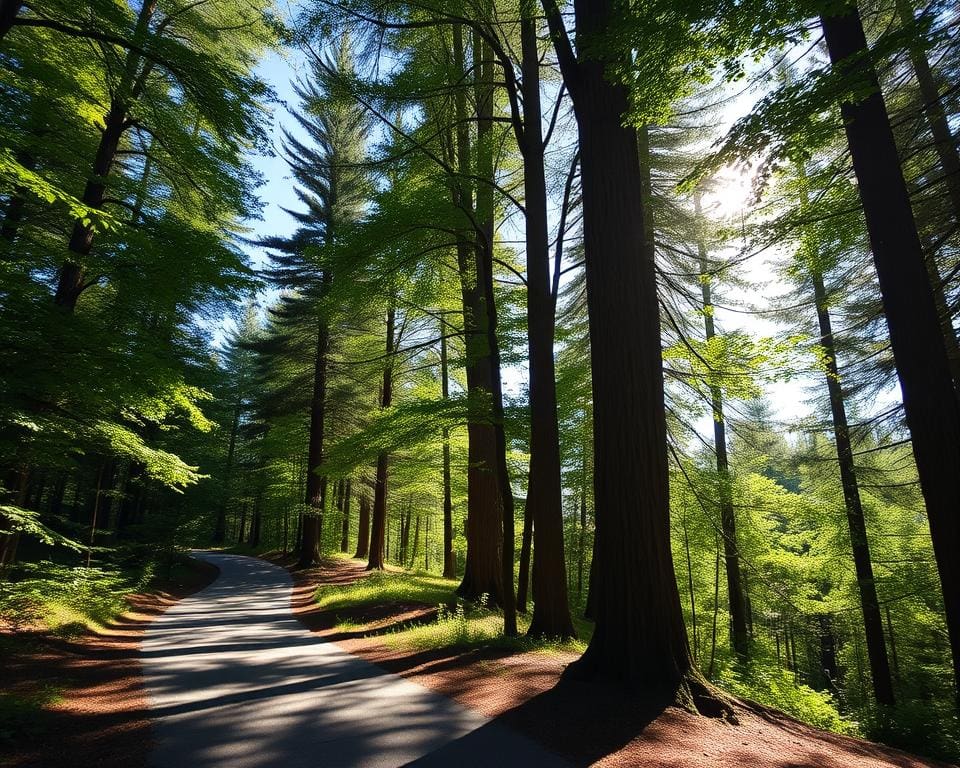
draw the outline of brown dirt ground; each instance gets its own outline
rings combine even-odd
[[[414,605],[384,605],[334,614],[319,610],[312,597],[317,584],[348,584],[364,575],[363,565],[355,561],[332,560],[307,571],[292,570],[295,586],[291,601],[293,613],[308,628],[345,649],[391,671],[437,691],[525,733],[554,752],[567,756],[578,766],[643,766],[647,768],[882,768],[915,768],[946,765],[878,744],[817,730],[767,708],[735,702],[738,725],[695,715],[675,707],[657,707],[615,689],[601,688],[595,683],[559,679],[565,667],[576,657],[571,654],[507,653],[456,650],[404,651],[387,645],[377,635],[413,619],[430,620],[436,609]],[[342,618],[364,625],[361,630],[341,631],[336,625]],[[272,561],[291,567],[292,560],[276,559]]]
[[[14,734],[6,743],[0,741],[0,765],[7,767],[77,768],[108,767],[138,768],[147,764],[151,733],[137,647],[146,626],[178,600],[205,587],[217,577],[217,567],[194,560],[195,566],[177,582],[161,584],[156,592],[128,596],[131,609],[99,634],[90,633],[64,640],[42,632],[21,633],[16,651],[0,657],[0,676],[4,691],[29,695],[49,685],[64,689],[61,699],[32,718],[27,732]],[[11,633],[0,627],[0,640],[2,635]]]

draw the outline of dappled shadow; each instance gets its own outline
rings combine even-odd
[[[63,699],[47,709],[31,713],[29,720],[3,746],[3,765],[54,768],[94,765],[134,767],[146,765],[147,751],[152,737],[138,658],[138,644],[146,626],[176,603],[178,599],[201,590],[217,577],[217,567],[199,562],[174,582],[164,583],[162,592],[130,596],[131,611],[109,624],[100,635],[85,633],[70,637],[55,637],[46,633],[19,633],[15,643],[0,654],[0,675],[4,691],[28,698],[38,691],[58,691]]]
[[[429,690],[392,674],[309,633],[290,614],[291,583],[285,571],[263,562],[229,555],[205,555],[222,568],[223,577],[198,598],[181,603],[147,631],[142,647],[144,672],[157,739],[151,762],[157,765],[308,766],[400,765],[421,758],[483,727],[483,716]],[[471,764],[521,764],[502,757],[505,745],[526,756],[528,765],[566,765],[521,735],[499,726],[483,731],[484,758]]]

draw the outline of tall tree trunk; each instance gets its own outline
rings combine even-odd
[[[723,540],[725,569],[727,585],[733,650],[740,659],[747,659],[749,648],[745,603],[741,579],[740,560],[726,441],[722,389],[713,381],[710,385],[716,464],[719,486],[719,499],[721,530]],[[705,335],[708,345],[715,336],[710,273],[706,247],[701,237],[697,240]],[[700,216],[700,200],[698,192],[694,198],[696,216]]]
[[[641,179],[636,130],[623,124],[628,107],[627,89],[606,76],[604,62],[594,57],[598,48],[584,41],[603,38],[613,20],[613,0],[576,0],[574,6],[581,59],[575,59],[555,0],[543,0],[564,78],[573,99],[579,134],[585,260],[594,404],[594,438],[595,572],[590,591],[594,601],[595,630],[584,656],[567,669],[576,676],[612,678],[714,714],[718,701],[705,695],[705,685],[693,668],[670,548],[669,491],[659,309],[654,261],[645,244]]]
[[[829,302],[822,275],[811,259],[810,274],[813,286],[819,326],[822,356],[826,363],[826,382],[829,395],[836,447],[862,613],[875,697],[880,704],[894,704],[894,697],[890,669],[883,632],[881,616],[864,516],[854,464],[854,456],[850,438],[844,397],[836,357],[836,349],[829,312]]]
[[[946,115],[937,85],[922,45],[919,41],[908,46],[909,55],[915,73],[923,104],[923,110],[932,134],[955,222],[960,227],[960,155]],[[960,348],[936,260],[936,255],[932,250],[927,253],[926,264],[943,333],[955,389],[960,395]],[[905,0],[897,0],[896,4],[903,26],[910,26],[915,23],[912,6]]]
[[[304,516],[298,568],[310,567],[319,560],[322,534],[322,517],[326,500],[326,478],[317,473],[317,468],[322,464],[324,451],[328,359],[329,345],[329,327],[325,317],[321,317],[318,324],[311,405],[309,440],[306,473],[306,511]],[[325,272],[322,278],[321,292],[325,294],[331,281],[330,272]]]
[[[831,61],[839,70],[857,78],[858,93],[868,88],[871,94],[855,103],[843,102],[841,109],[875,262],[919,478],[925,502],[944,598],[947,627],[952,651],[955,687],[960,679],[960,560],[955,556],[960,549],[960,420],[960,406],[954,388],[939,319],[924,263],[924,256],[883,97],[867,54],[867,46],[859,13],[854,5],[847,5],[841,15],[820,18]]]
[[[468,180],[472,173],[465,89],[461,86],[456,92],[458,178],[455,192],[458,205],[471,223],[482,222],[481,231],[474,232],[474,244],[465,235],[458,240],[457,255],[464,315],[467,385],[469,406],[468,425],[468,478],[467,553],[463,578],[457,591],[460,596],[475,601],[485,594],[492,603],[501,604],[503,593],[502,549],[503,537],[503,504],[498,476],[497,431],[491,422],[494,387],[489,332],[489,307],[485,282],[493,276],[485,269],[487,257],[493,257],[485,241],[489,222],[489,245],[492,246],[492,189],[484,184],[478,185],[476,213],[473,204],[473,195]],[[480,155],[492,160],[490,115],[478,120],[477,159],[476,175],[484,178]],[[462,31],[459,25],[454,25],[454,51],[457,72],[465,72]],[[478,80],[482,80],[481,46],[475,45],[475,70]],[[489,99],[483,95],[488,89],[478,85],[479,109],[488,110]]]
[[[524,123],[520,139],[524,163],[524,196],[526,219],[526,247],[528,327],[530,430],[530,460],[526,511],[533,521],[533,614],[528,634],[534,636],[567,638],[575,636],[568,600],[561,484],[561,469],[555,380],[554,339],[554,303],[550,280],[546,187],[542,130],[539,69],[540,63],[533,1],[522,0],[521,28]]]
[[[453,545],[453,530],[452,507],[450,450],[449,429],[445,425],[442,430],[443,454],[443,578],[454,579],[456,574]],[[449,398],[449,380],[446,336],[447,332],[445,324],[441,323],[440,331],[441,337],[441,380],[442,396],[445,401]]]
[[[384,569],[384,550],[387,519],[386,512],[389,455],[383,451],[378,454],[376,473],[374,501],[367,570]],[[387,312],[386,333],[386,362],[383,374],[380,405],[381,409],[389,408],[392,402],[392,388],[393,356],[395,349],[395,329],[396,311],[392,302]]]
[[[343,488],[341,496],[342,527],[341,532],[341,541],[340,546],[341,552],[345,553],[349,551],[350,515],[351,489],[351,479],[347,478],[343,483]]]

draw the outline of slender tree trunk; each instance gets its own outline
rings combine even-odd
[[[627,90],[606,76],[604,62],[591,56],[586,40],[603,37],[613,19],[613,0],[576,0],[574,5],[581,60],[573,58],[556,2],[543,0],[565,80],[573,100],[579,136],[585,259],[594,405],[594,438],[595,574],[591,587],[596,627],[584,657],[567,669],[574,675],[612,678],[714,714],[719,705],[693,668],[670,548],[669,491],[659,309],[654,259],[646,242],[636,130],[623,125],[628,106]]]
[[[400,513],[400,520],[399,543],[398,561],[402,567],[406,567],[407,556],[409,551],[409,538],[412,515],[412,511],[409,499],[405,512],[402,507]]]
[[[369,551],[370,529],[370,508],[369,499],[365,490],[359,494],[358,533],[357,547],[354,557],[359,559],[368,557]]]
[[[818,622],[820,646],[820,666],[827,688],[832,691],[836,691],[836,683],[839,678],[836,650],[836,639],[833,629],[830,614],[823,614],[818,617]]]
[[[19,530],[11,530],[12,521],[0,510],[0,531],[10,531],[6,533],[0,533],[0,579],[5,578],[7,573],[16,561],[16,556],[20,535]],[[24,468],[18,472],[18,487],[14,505],[21,507],[25,507],[29,485],[29,470]]]
[[[244,542],[246,530],[247,516],[247,504],[245,501],[241,507],[241,511],[237,536],[237,544],[241,546]]]
[[[724,548],[724,557],[731,625],[732,646],[737,656],[742,660],[748,658],[749,648],[745,605],[741,578],[740,561],[726,441],[722,391],[718,383],[710,382],[716,464],[719,486],[719,499],[721,530]],[[715,338],[710,272],[706,248],[701,238],[697,240],[705,331],[705,336],[708,343]],[[694,196],[696,215],[700,217],[700,204],[699,193]]]
[[[875,697],[880,704],[894,704],[894,696],[878,598],[864,516],[856,473],[835,342],[829,310],[829,299],[815,253],[808,253],[806,263],[813,289],[819,327],[822,356],[826,366],[826,384],[829,396],[836,448],[850,536]],[[801,206],[805,208],[810,204],[807,189],[801,189]],[[800,171],[801,181],[806,177],[802,167]]]
[[[579,598],[582,598],[584,583],[584,573],[586,558],[587,524],[587,491],[585,482],[581,483],[579,508],[580,514],[578,544],[577,581],[577,593]]]
[[[715,568],[713,618],[712,622],[710,659],[707,674],[707,678],[712,678],[714,673],[717,642],[717,632],[719,608],[720,559],[720,548],[718,543],[716,553]]]
[[[343,491],[341,497],[342,524],[341,537],[341,552],[345,553],[349,551],[350,515],[351,491],[351,479],[347,478],[343,483]]]
[[[131,100],[136,99],[135,84],[141,63],[141,55],[131,50],[127,54],[123,75],[104,118],[104,126],[94,159],[92,170],[80,201],[91,208],[99,209],[103,207],[108,178],[123,136],[129,125],[128,119]],[[61,267],[54,299],[55,304],[72,313],[82,292],[86,287],[83,262],[93,246],[94,227],[80,219],[76,219],[67,248],[71,254]],[[140,9],[133,37],[135,43],[141,45],[148,33],[150,20],[157,6],[157,0],[145,0]]]
[[[388,463],[389,458],[387,452],[380,452],[377,461],[374,502],[367,570],[381,569],[385,566],[384,552],[387,517],[386,505],[387,501]],[[392,303],[387,311],[386,334],[386,362],[383,375],[380,408],[384,409],[389,408],[392,402],[392,388],[393,356],[395,349],[395,330],[396,310]]]
[[[326,478],[317,473],[317,468],[323,463],[324,449],[327,383],[327,372],[329,345],[329,327],[325,317],[319,320],[316,340],[308,452],[306,472],[306,511],[304,517],[298,567],[307,568],[319,561],[322,542],[322,520],[326,499]],[[322,292],[326,293],[332,277],[326,272],[322,279]]]
[[[690,600],[691,622],[692,654],[695,661],[699,655],[698,629],[696,609],[696,604],[693,575],[692,570],[692,562],[687,523],[687,516],[686,503],[684,503],[682,515],[682,523],[683,537],[686,561],[688,589]]]
[[[232,475],[236,444],[238,434],[242,404],[242,400],[239,393],[234,403],[234,409],[225,467],[224,472],[224,489],[220,501],[212,540],[213,544],[221,544],[225,541],[226,533],[226,517],[227,505],[230,494],[230,483]]]
[[[416,565],[416,561],[419,553],[419,547],[421,523],[421,515],[417,513],[413,536],[413,542],[412,553],[410,559],[410,568],[414,569]],[[408,529],[409,527],[409,520],[408,522]]]
[[[925,499],[932,540],[943,590],[947,627],[952,651],[955,687],[960,679],[960,560],[955,556],[960,549],[960,483],[960,412],[935,303],[924,263],[924,256],[883,97],[867,54],[867,46],[859,14],[854,5],[847,5],[841,15],[821,17],[830,58],[837,69],[855,77],[872,94],[856,103],[845,102],[841,105],[848,142],[864,210],[896,364],[922,492]]]
[[[526,614],[527,610],[533,533],[533,518],[526,503],[524,507],[523,525],[521,537],[521,546],[519,560],[519,569],[517,595],[517,605],[519,613]]]
[[[539,56],[533,2],[522,2],[521,28],[524,123],[521,141],[524,164],[524,192],[525,196],[530,418],[531,422],[527,515],[533,519],[533,614],[528,634],[532,636],[568,638],[576,636],[569,610],[564,543],[560,454],[555,381],[554,338],[554,304],[550,280],[546,187],[540,99]]]
[[[23,0],[0,0],[0,41],[9,32],[12,27],[17,16],[24,4]]]
[[[450,450],[449,430],[445,425],[442,430],[443,452],[443,578],[454,579],[456,574],[453,545],[453,533]],[[446,330],[445,324],[441,324],[440,330],[441,338],[441,378],[442,396],[445,401],[449,398],[449,384]]]
[[[86,557],[86,567],[90,568],[92,557],[92,549],[94,545],[97,528],[103,476],[104,470],[102,463],[98,472],[93,507],[90,518],[89,531],[89,539]]]

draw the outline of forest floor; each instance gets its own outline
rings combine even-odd
[[[151,592],[126,596],[131,608],[99,631],[62,636],[37,628],[13,632],[0,625],[0,678],[3,682],[0,698],[0,767],[41,766],[45,768],[86,768],[96,766],[145,767],[151,743],[150,721],[138,648],[146,626],[182,598],[199,591],[217,578],[217,567],[191,559],[189,567],[179,569],[172,580],[158,583]]]
[[[416,648],[397,641],[398,633],[414,624],[436,621],[438,606],[399,601],[323,609],[314,599],[318,585],[347,586],[367,577],[363,561],[333,558],[310,570],[294,570],[292,558],[270,557],[271,561],[289,568],[295,584],[291,599],[293,614],[308,628],[350,652],[446,696],[524,734],[578,765],[615,766],[643,766],[647,768],[719,768],[747,766],[758,768],[859,768],[941,766],[946,764],[910,755],[889,747],[812,728],[771,709],[738,701],[735,706],[738,725],[693,715],[676,707],[651,707],[650,703],[613,689],[598,690],[596,684],[560,679],[563,670],[578,654],[569,651],[513,650],[495,645]]]

